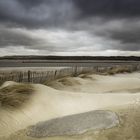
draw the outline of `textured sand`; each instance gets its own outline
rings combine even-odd
[[[89,74],[82,75],[78,77],[66,77],[52,82],[48,84],[49,86],[59,90],[75,92],[76,93],[82,92],[83,93],[109,93],[123,93],[121,92],[133,93],[140,92],[140,75],[139,73],[135,73],[129,74],[125,73],[127,74],[119,74],[111,76],[112,75],[87,75]]]
[[[93,75],[90,77],[96,77],[95,79],[89,78],[84,79],[78,78],[80,83],[79,86],[79,91],[75,92],[72,84],[71,88],[71,92],[69,91],[56,90],[50,87],[42,85],[33,85],[36,91],[29,103],[23,108],[19,110],[6,109],[2,108],[0,110],[0,137],[9,135],[15,133],[15,135],[13,135],[8,139],[15,140],[29,140],[33,138],[27,138],[24,133],[16,133],[14,132],[24,129],[31,125],[34,125],[39,122],[48,120],[69,115],[81,113],[89,111],[98,110],[115,110],[112,108],[121,108],[129,106],[139,105],[140,99],[139,85],[140,79],[140,73],[136,73],[132,74],[120,75],[113,76],[105,76]],[[124,115],[122,112],[123,120],[126,114],[136,120],[139,115],[137,115],[138,111],[136,111],[133,117],[129,108],[124,110]],[[105,85],[102,90],[101,83],[105,83],[105,80],[108,84],[108,88],[110,83],[111,92],[104,90],[106,87]],[[99,82],[98,89],[98,95],[95,91],[91,92],[94,87],[95,82]],[[87,82],[89,82],[91,89],[87,88]],[[116,90],[117,89],[119,90],[119,94],[112,94],[113,92],[117,93]],[[127,91],[122,90],[123,84]],[[98,139],[101,140],[112,140],[110,139]],[[131,93],[132,90],[136,90],[136,92]],[[83,92],[81,91],[81,87],[85,91]],[[118,111],[119,115],[121,116],[120,110]],[[131,124],[134,122],[131,118]],[[116,85],[116,78],[118,82],[119,81]],[[82,136],[83,139],[87,137]],[[137,139],[130,139],[133,140],[139,140]],[[70,137],[66,139],[71,139]],[[77,137],[73,139],[78,139]],[[128,120],[127,124],[128,123],[130,125]],[[93,85],[90,84],[93,83]],[[4,140],[4,138],[1,139]],[[119,134],[119,130],[118,131]],[[58,136],[57,139],[58,140]]]
[[[125,106],[117,108],[113,108],[114,112],[115,110],[118,115],[119,115],[120,121],[120,125],[116,127],[113,127],[113,128],[100,131],[90,131],[83,134],[71,136],[65,136],[47,137],[40,138],[37,140],[135,140],[140,140],[140,132],[139,134],[140,126],[140,112],[139,108],[140,106],[135,106],[131,105],[133,106]],[[36,140],[38,139],[37,138],[29,137],[26,134],[27,131],[26,130],[22,130],[17,133],[15,133],[8,138],[6,139],[7,138],[0,139],[3,140]]]

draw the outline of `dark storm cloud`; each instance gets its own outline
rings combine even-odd
[[[136,29],[132,29],[124,30],[118,31],[120,30],[116,31],[118,30],[110,32],[110,38],[121,41],[123,43],[140,43],[140,28]]]
[[[98,36],[101,36],[105,38],[107,40],[117,41],[119,45],[110,47],[110,48],[118,50],[128,50],[133,51],[140,50],[140,20],[136,20],[132,21],[131,19],[127,20],[129,19],[125,20],[120,20],[112,21],[109,23],[98,26],[96,27],[98,27],[95,32],[95,30],[92,32]]]
[[[0,29],[0,48],[3,48],[9,46],[34,46],[36,45],[41,41],[35,38],[33,38],[29,36],[18,31],[9,30],[5,29]]]
[[[140,16],[140,1],[138,0],[74,0],[77,6],[81,11],[83,16],[87,17],[88,16],[100,16],[112,18],[119,17],[130,17],[134,16],[135,17]]]
[[[25,7],[26,7],[30,8],[38,5],[46,1],[44,0],[16,0],[23,5]],[[50,1],[51,0],[49,0],[49,1]]]
[[[70,52],[78,50],[86,51],[90,50],[94,52],[98,50],[103,51],[113,50],[122,51],[140,51],[140,39],[139,41],[140,33],[140,0],[0,0],[0,24],[5,26],[0,26],[0,48],[6,48],[10,46],[22,46],[26,49],[41,50],[57,53],[58,51],[63,52]],[[12,26],[13,30],[10,29]]]
[[[1,0],[0,3],[0,21],[6,23],[16,24],[17,26],[32,27],[51,26],[58,26],[58,25],[71,19],[75,14],[74,6],[71,0]]]
[[[50,25],[56,26],[65,22],[68,20],[72,21],[73,20],[77,18],[77,20],[80,19],[97,16],[104,18],[108,17],[109,18],[115,18],[122,17],[126,18],[133,17],[139,17],[140,15],[140,1],[138,0],[1,0],[0,3],[0,21],[3,22],[9,22],[18,24],[26,26],[40,26],[45,25],[52,26]]]

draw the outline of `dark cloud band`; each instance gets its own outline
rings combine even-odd
[[[135,17],[140,16],[140,1],[138,0],[73,0],[75,1],[77,6],[79,7],[82,12],[83,16],[87,17],[88,16],[104,16],[109,18],[128,17]]]
[[[1,0],[0,3],[0,22],[15,24],[25,27],[33,27],[50,26],[57,26],[63,23],[73,19],[75,15],[74,11],[75,13],[74,5],[71,0],[27,0],[29,1],[23,0]]]

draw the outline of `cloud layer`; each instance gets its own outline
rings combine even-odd
[[[140,13],[140,0],[0,0],[0,47],[1,55],[23,55],[27,54],[36,55],[136,55],[140,55]]]

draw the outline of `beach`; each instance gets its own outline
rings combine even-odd
[[[32,126],[36,126],[39,122],[46,122],[53,119],[66,117],[97,110],[110,111],[116,114],[119,119],[119,123],[109,129],[104,129],[104,131],[101,129],[96,130],[87,129],[82,133],[78,133],[71,136],[63,135],[60,136],[44,137],[43,136],[39,139],[44,140],[61,140],[65,139],[72,140],[76,140],[81,139],[86,140],[90,140],[94,138],[96,140],[110,140],[114,136],[114,140],[125,139],[128,135],[131,140],[138,140],[139,134],[138,136],[137,130],[140,126],[138,120],[139,122],[139,117],[138,117],[140,113],[138,108],[140,104],[140,91],[139,87],[140,83],[140,73],[136,73],[111,75],[102,75],[92,74],[80,75],[77,77],[66,77],[53,81],[46,85],[36,84],[32,84],[33,89],[33,93],[28,101],[23,105],[19,108],[7,108],[1,107],[0,114],[1,118],[0,125],[0,138],[8,140],[33,140],[38,138],[28,136],[27,133],[28,127]],[[23,85],[17,83],[7,82],[1,88],[7,87],[12,84]],[[133,126],[137,131],[131,131]],[[131,133],[126,132],[127,128]],[[61,130],[61,124],[59,129]],[[117,135],[115,138],[115,132]],[[131,128],[127,126],[132,126]],[[63,122],[63,118],[61,121]],[[111,135],[110,137],[107,135]],[[136,138],[132,137],[136,136]]]

